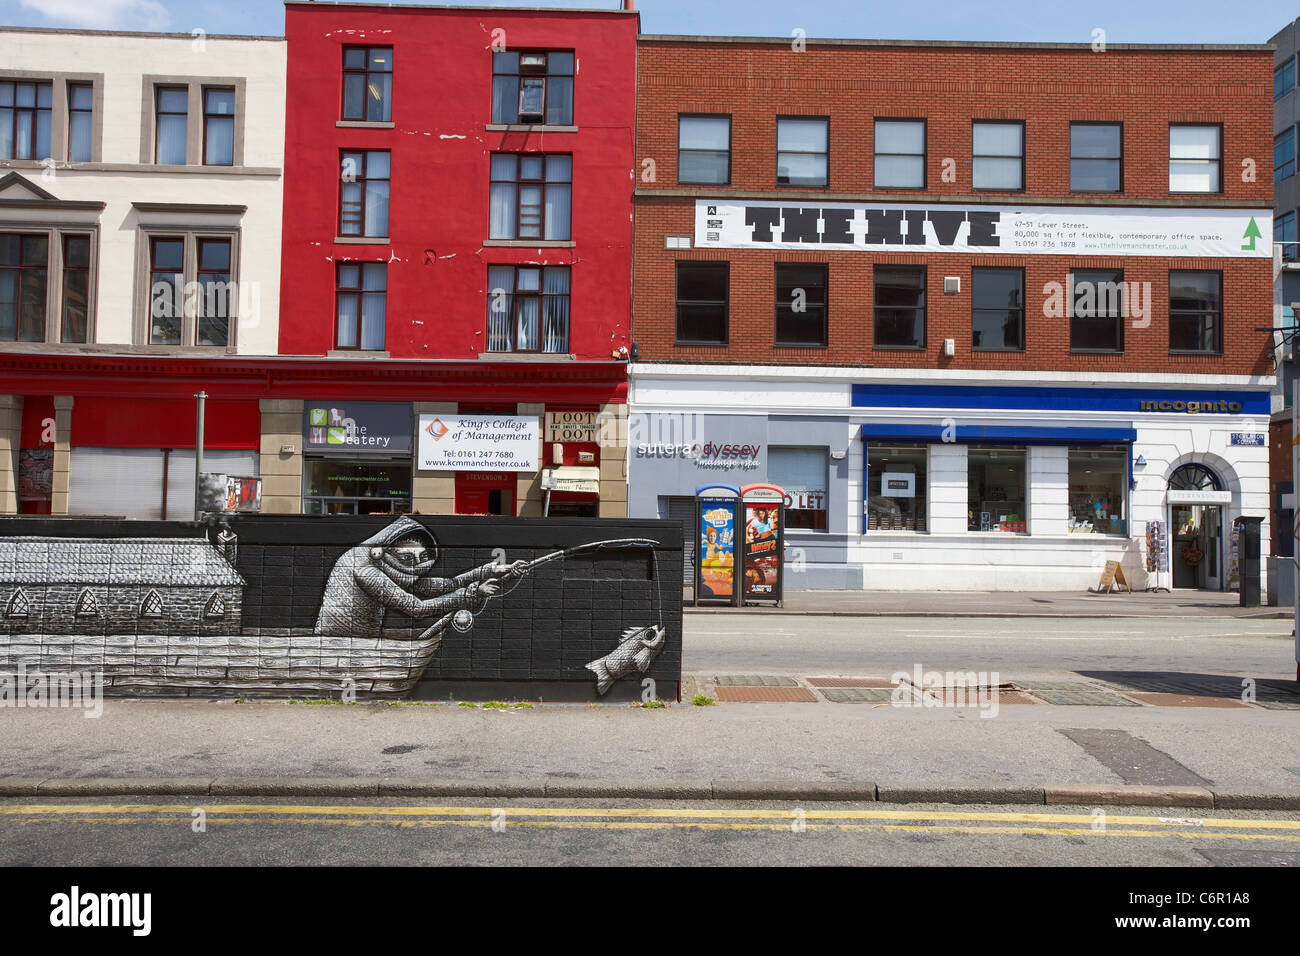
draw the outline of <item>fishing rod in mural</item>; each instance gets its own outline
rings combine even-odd
[[[511,595],[545,569],[552,571],[530,591],[564,590],[566,560],[640,555],[651,563],[648,601],[654,618],[622,629],[609,652],[581,665],[595,677],[595,690],[602,697],[618,679],[648,670],[664,648],[667,634],[654,539],[633,537],[596,540],[548,552],[531,560],[491,561],[451,576],[433,530],[404,515],[336,557],[327,575],[313,627],[243,627],[242,614],[248,582],[238,568],[239,537],[227,528],[208,537],[160,538],[0,537],[0,585],[6,625],[0,636],[0,668],[103,669],[106,681],[118,687],[267,691],[349,689],[385,696],[406,695],[423,676],[448,634],[468,634],[492,605],[502,605],[501,629],[526,631],[514,618],[539,613],[532,606],[511,607]],[[607,582],[614,594],[623,586],[618,580]],[[618,614],[607,614],[618,625],[627,625]],[[263,581],[262,593],[279,582]]]

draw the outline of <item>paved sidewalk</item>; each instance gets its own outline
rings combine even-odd
[[[787,590],[783,606],[751,605],[743,609],[714,605],[691,606],[691,590],[685,589],[686,613],[835,615],[854,616],[969,617],[1077,617],[1082,618],[1207,616],[1231,618],[1292,618],[1292,607],[1241,608],[1237,593],[1179,590],[1172,593],[1148,592],[1101,594],[1083,592],[870,591]]]

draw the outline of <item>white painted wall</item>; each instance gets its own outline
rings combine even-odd
[[[285,95],[285,43],[283,39],[206,39],[199,45],[193,37],[85,33],[73,31],[41,32],[0,29],[0,70],[99,73],[104,75],[103,163],[78,164],[58,163],[52,174],[32,162],[0,160],[0,174],[16,170],[59,199],[101,201],[107,204],[101,216],[96,323],[98,344],[131,344],[137,254],[137,220],[132,202],[236,204],[248,207],[241,221],[239,276],[242,283],[257,283],[259,313],[242,316],[236,339],[240,354],[276,354],[278,331]],[[197,172],[160,171],[140,165],[143,81],[144,75],[246,77],[243,174],[227,168],[199,167]]]

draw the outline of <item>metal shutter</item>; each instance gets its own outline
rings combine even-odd
[[[692,497],[669,497],[660,501],[667,501],[666,516],[669,520],[681,521],[683,529],[683,579],[685,583],[693,584],[695,575],[696,536],[694,528],[696,517],[696,500]]]
[[[170,452],[167,487],[167,516],[169,520],[194,520],[195,477],[195,452],[191,449],[177,449]],[[256,477],[259,472],[259,453],[253,450],[204,450],[204,472],[208,473]]]
[[[74,447],[71,451],[69,513],[75,515],[114,516],[139,519],[161,519],[163,456],[161,449]]]

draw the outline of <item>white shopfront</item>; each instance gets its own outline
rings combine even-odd
[[[1270,377],[999,373],[790,367],[634,365],[630,369],[629,516],[669,518],[702,482],[797,481],[796,521],[787,525],[788,587],[902,590],[1081,590],[1095,585],[1107,560],[1120,560],[1133,587],[1233,589],[1239,564],[1234,523],[1240,515],[1265,517],[1262,540],[1268,539],[1268,448],[1257,437],[1267,431]],[[1163,543],[1148,562],[1148,529]]]

